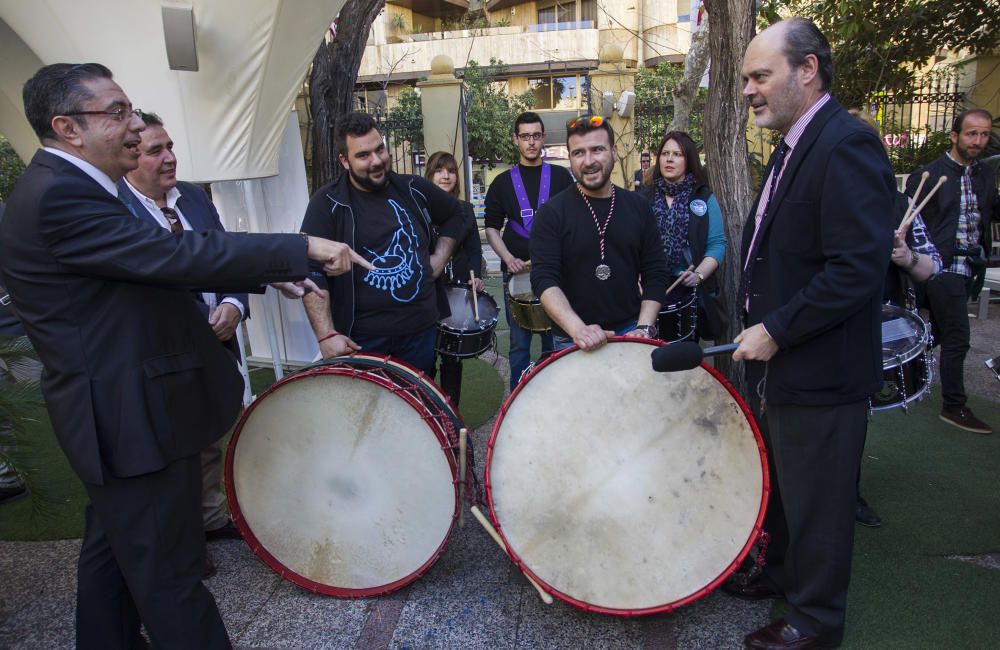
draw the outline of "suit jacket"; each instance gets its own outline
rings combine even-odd
[[[222,436],[235,420],[241,404],[242,380],[229,354],[221,347],[189,292],[196,288],[227,292],[257,290],[265,282],[302,279],[307,273],[306,243],[300,235],[255,235],[209,231],[175,234],[134,217],[119,200],[71,163],[45,151],[38,151],[11,194],[0,232],[0,269],[29,336],[45,366],[41,385],[55,433],[74,470],[85,483],[101,484],[106,472],[122,478],[157,471],[177,459],[195,454]]]
[[[883,146],[875,134],[831,99],[816,113],[789,157],[771,206],[760,227],[760,243],[753,269],[747,325],[762,322],[780,348],[766,366],[766,399],[773,404],[823,405],[847,404],[867,398],[882,385],[880,309],[882,287],[892,248],[894,177]],[[744,228],[741,261],[745,264],[754,230],[759,194]],[[764,177],[770,173],[772,158]]]
[[[191,226],[194,231],[212,230],[225,232],[217,211],[207,193],[195,184],[179,181],[177,187],[181,194],[177,202],[177,207]],[[163,227],[128,187],[124,179],[120,179],[117,184],[120,196],[125,197],[126,203],[137,217],[161,228]],[[243,307],[244,318],[249,318],[249,301],[246,293],[227,293],[215,292],[216,305],[220,305],[225,298],[236,299]],[[230,340],[223,343],[239,360],[242,356],[237,343],[237,339],[234,335]],[[208,306],[202,302],[196,301],[207,320],[209,315]]]

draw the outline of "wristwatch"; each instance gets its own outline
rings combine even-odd
[[[904,271],[908,272],[912,271],[919,262],[919,254],[915,251],[911,250],[911,257],[910,262],[906,266]]]
[[[655,338],[658,334],[658,330],[656,324],[650,324],[648,325],[637,325],[633,330],[639,331],[643,331],[647,336],[651,338]]]
[[[704,276],[700,271],[696,270],[695,269],[694,273],[699,279],[699,284],[704,282],[705,281],[705,277]]]

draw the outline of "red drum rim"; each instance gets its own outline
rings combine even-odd
[[[749,407],[731,383],[715,368],[702,361],[701,367],[710,373],[732,396],[749,424],[757,445],[761,464],[762,480],[761,502],[756,520],[750,535],[736,558],[714,579],[702,588],[687,596],[663,605],[639,609],[622,609],[597,606],[578,599],[551,587],[532,571],[511,548],[495,512],[492,497],[491,472],[494,444],[510,404],[537,373],[558,359],[580,350],[579,346],[574,346],[552,354],[529,371],[504,403],[497,418],[488,441],[484,480],[486,498],[491,522],[503,540],[509,556],[519,568],[549,594],[585,611],[628,617],[669,612],[700,599],[715,589],[739,568],[762,532],[770,488],[766,451],[761,433]],[[655,348],[670,344],[657,340],[617,336],[609,339],[609,344],[626,343],[641,343]]]
[[[445,433],[428,407],[419,400],[384,377],[366,370],[344,367],[317,366],[308,368],[286,377],[271,386],[247,407],[236,426],[227,448],[224,467],[227,498],[233,520],[253,553],[279,576],[311,592],[343,598],[360,598],[384,595],[408,585],[418,579],[439,559],[452,535],[458,518],[458,509],[463,505],[459,502],[458,485],[458,468],[453,454],[449,453],[450,444]],[[363,588],[338,587],[317,582],[290,569],[264,547],[247,523],[240,504],[233,475],[233,466],[236,448],[244,426],[256,407],[268,396],[287,384],[301,380],[327,374],[350,376],[370,382],[388,390],[402,399],[415,410],[438,440],[452,473],[455,503],[451,523],[439,546],[428,560],[412,573],[385,585]]]

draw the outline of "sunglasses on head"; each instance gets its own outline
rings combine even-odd
[[[572,118],[566,122],[566,126],[567,130],[572,130],[582,126],[599,127],[604,123],[605,119],[601,116],[597,115],[591,116],[583,116]]]

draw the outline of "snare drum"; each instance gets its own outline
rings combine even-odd
[[[930,352],[931,338],[929,325],[915,314],[898,306],[886,304],[882,306],[881,321],[884,381],[882,389],[870,398],[872,410],[883,410],[899,406],[907,410],[910,402],[917,400],[924,396],[930,388],[933,374],[933,356]]]
[[[533,332],[547,332],[551,330],[552,323],[538,299],[532,291],[529,271],[524,271],[510,275],[505,287],[511,318],[524,329]]]
[[[554,355],[534,368],[504,404],[489,441],[485,487],[491,515],[515,563],[553,595],[586,610],[625,616],[669,611],[709,593],[739,567],[760,532],[769,486],[764,445],[745,404],[720,374],[705,364],[687,372],[653,373],[649,354],[658,344],[646,340],[617,338],[595,351],[583,352],[574,347]]]
[[[373,358],[371,367],[334,362],[302,371],[275,384],[249,407],[233,434],[226,457],[226,487],[233,519],[256,555],[283,577],[311,591],[342,597],[365,597],[388,593],[417,579],[436,561],[446,545],[459,511],[455,453],[442,424],[451,417],[433,406],[434,399],[416,397],[417,389],[396,378],[386,364],[376,368]]]
[[[451,315],[438,323],[437,352],[441,355],[460,358],[470,358],[479,356],[492,347],[495,341],[494,330],[498,321],[499,310],[496,302],[488,293],[480,292],[476,294],[479,320],[476,320],[476,313],[472,303],[473,291],[465,285],[453,284],[446,288]]]
[[[697,318],[698,307],[696,291],[692,291],[688,297],[679,299],[671,303],[666,297],[658,317],[658,337],[667,342],[690,340],[696,340]]]

